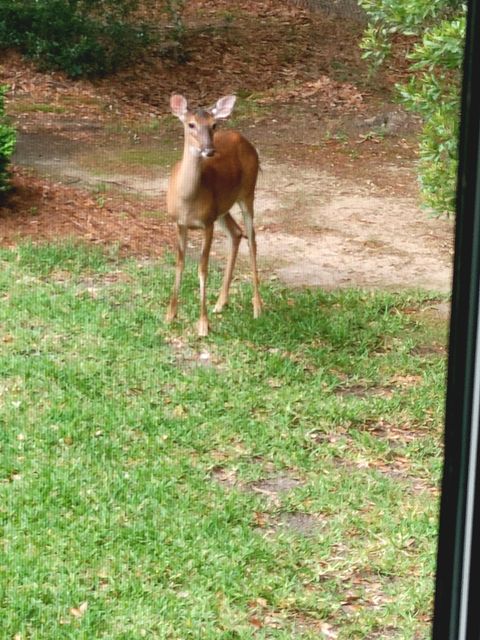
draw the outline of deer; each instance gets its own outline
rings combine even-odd
[[[235,104],[236,95],[228,95],[220,98],[213,107],[190,110],[186,98],[178,93],[170,97],[171,113],[178,118],[184,127],[184,145],[182,158],[172,169],[167,190],[167,211],[176,221],[177,236],[175,277],[171,296],[166,313],[166,322],[171,323],[177,315],[178,301],[185,261],[188,231],[198,229],[204,232],[198,268],[200,296],[200,315],[198,323],[198,337],[205,337],[210,332],[206,300],[206,289],[209,257],[213,238],[214,224],[218,223],[226,233],[228,241],[228,256],[220,292],[214,308],[214,313],[220,313],[228,302],[230,285],[239,247],[242,237],[246,237],[248,241],[253,284],[253,314],[255,319],[261,315],[262,308],[257,267],[257,247],[253,221],[254,215],[254,198],[259,166],[259,158],[255,147],[239,132],[232,130],[217,130],[217,122],[229,118]],[[237,202],[242,212],[246,235],[230,213],[230,209]]]

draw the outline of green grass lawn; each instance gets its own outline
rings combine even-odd
[[[429,634],[435,556],[445,368],[445,326],[432,309],[439,300],[425,294],[298,291],[263,285],[266,313],[256,321],[251,318],[250,284],[236,281],[230,305],[221,316],[212,316],[211,337],[201,340],[195,337],[198,297],[195,266],[189,265],[178,322],[167,328],[163,318],[173,276],[171,265],[138,263],[72,244],[20,247],[0,253],[0,640],[191,639],[427,639]],[[209,290],[213,301],[222,276],[212,268]]]

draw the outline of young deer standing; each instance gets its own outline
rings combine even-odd
[[[236,131],[215,131],[217,120],[228,118],[232,111],[237,97],[232,95],[220,98],[212,109],[188,110],[187,101],[182,95],[173,95],[170,100],[171,111],[184,125],[184,148],[182,160],[176,164],[170,177],[167,194],[167,206],[169,214],[175,216],[177,225],[177,255],[175,281],[166,316],[167,321],[172,321],[177,313],[178,297],[184,266],[188,229],[202,229],[204,235],[198,271],[200,286],[200,317],[198,327],[198,336],[207,336],[209,327],[206,304],[206,285],[209,255],[213,236],[214,223],[218,221],[227,233],[229,244],[229,254],[220,293],[214,311],[220,312],[228,300],[229,289],[238,249],[243,234],[241,229],[229,212],[234,203],[238,202],[242,212],[248,239],[253,280],[253,313],[255,318],[260,315],[262,307],[256,261],[256,243],[253,223],[254,211],[254,195],[259,165],[258,155],[253,145]]]

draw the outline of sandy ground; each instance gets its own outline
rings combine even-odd
[[[419,208],[413,196],[388,196],[377,186],[334,177],[328,173],[302,168],[294,168],[284,165],[267,165],[259,190],[257,203],[260,227],[260,252],[282,281],[295,286],[309,285],[330,288],[357,286],[368,288],[393,288],[416,287],[441,291],[450,290],[451,264],[451,222],[430,218]],[[400,169],[389,167],[392,181]],[[275,225],[275,230],[269,230],[269,224]]]

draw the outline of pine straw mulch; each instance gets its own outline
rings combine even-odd
[[[75,238],[88,243],[108,246],[117,245],[120,255],[160,256],[166,248],[173,248],[175,234],[173,226],[165,220],[142,215],[139,202],[118,196],[110,196],[97,200],[90,193],[38,178],[19,168],[15,168],[13,176],[13,189],[0,204],[0,245],[13,246],[20,241],[29,240],[34,242],[53,241],[63,238]]]
[[[103,123],[120,118],[125,120],[159,116],[167,113],[169,96],[174,92],[184,93],[193,103],[204,106],[223,94],[232,92],[245,96],[269,92],[270,102],[278,94],[279,103],[303,98],[302,85],[309,94],[313,85],[320,79],[340,73],[339,85],[353,85],[367,71],[358,44],[361,33],[361,25],[307,12],[295,6],[284,6],[274,0],[192,0],[187,3],[184,17],[187,27],[183,43],[186,62],[177,62],[160,49],[150,50],[143,58],[112,76],[103,79],[71,81],[61,72],[41,72],[14,52],[6,52],[0,65],[0,84],[9,84],[11,109],[21,128],[47,128],[74,119]],[[47,105],[58,109],[58,113],[44,113],[34,105]],[[321,102],[322,92],[317,90],[316,99]],[[162,13],[158,14],[158,23],[162,25]]]

